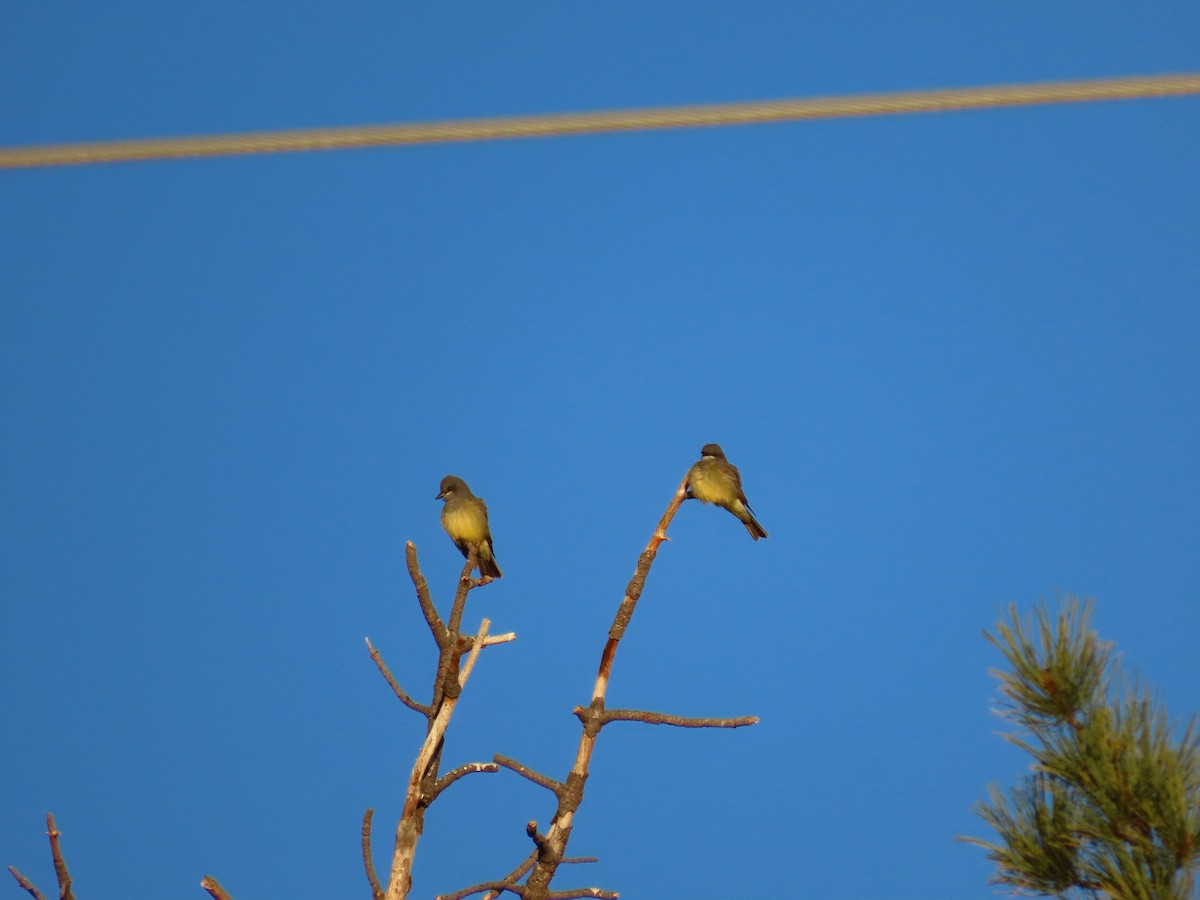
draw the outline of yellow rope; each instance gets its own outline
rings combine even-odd
[[[512,117],[455,120],[440,122],[325,128],[187,137],[142,139],[19,147],[0,149],[0,169],[225,155],[545,137],[639,130],[763,123],[828,118],[975,109],[1066,102],[1081,102],[1200,94],[1200,72],[1168,75],[856,95],[851,96]]]

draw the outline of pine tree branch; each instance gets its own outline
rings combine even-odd
[[[1200,744],[1190,726],[1177,741],[1175,728],[1147,689],[1120,676],[1111,643],[1101,641],[1090,625],[1091,603],[1067,598],[1053,617],[1042,601],[1023,619],[1012,605],[987,637],[1004,655],[1012,670],[996,673],[1005,705],[1001,713],[1027,732],[1004,736],[1033,757],[1032,773],[1007,793],[991,786],[988,800],[976,804],[975,812],[996,831],[998,842],[960,838],[985,848],[997,867],[995,881],[1028,892],[1054,896],[1151,897],[1189,897],[1200,858]]]

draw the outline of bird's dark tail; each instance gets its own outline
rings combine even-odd
[[[479,554],[478,565],[481,576],[489,576],[495,578],[502,578],[502,573],[489,548],[481,547]]]
[[[757,521],[751,513],[747,509],[747,518],[742,522],[753,539],[757,541],[761,538],[767,538],[768,534]]]

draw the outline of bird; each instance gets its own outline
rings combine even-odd
[[[720,446],[715,443],[708,443],[701,448],[701,459],[692,466],[687,475],[688,495],[707,504],[715,504],[729,511],[742,522],[751,536],[756,541],[769,535],[754,517],[742,487],[739,470],[727,460]]]
[[[476,548],[478,567],[481,575],[499,578],[503,576],[494,556],[492,539],[489,527],[487,506],[484,500],[474,495],[464,480],[456,476],[448,475],[441,480],[440,490],[435,499],[444,499],[444,505],[441,515],[441,525],[466,558],[472,545]]]

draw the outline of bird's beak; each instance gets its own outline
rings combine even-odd
[[[444,492],[438,492],[440,493],[436,495],[435,499],[443,499],[444,495]]]

